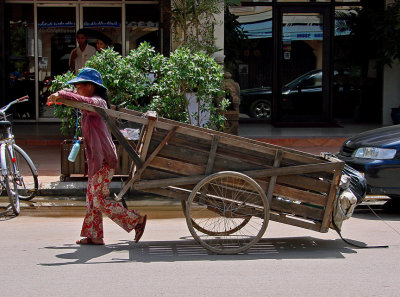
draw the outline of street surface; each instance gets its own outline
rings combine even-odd
[[[145,233],[140,243],[134,244],[132,240],[135,234],[127,234],[106,217],[104,221],[106,246],[79,246],[74,243],[79,237],[82,218],[75,216],[61,216],[57,217],[22,215],[16,218],[0,220],[0,247],[1,279],[0,296],[290,296],[399,296],[400,254],[400,214],[377,213],[385,220],[380,220],[368,210],[360,210],[349,220],[344,222],[342,232],[344,237],[351,239],[359,244],[378,245],[389,245],[389,248],[360,249],[348,245],[340,239],[336,232],[321,233],[271,221],[262,240],[245,254],[235,255],[217,255],[211,254],[193,241],[183,218],[156,219],[154,215],[150,215]]]

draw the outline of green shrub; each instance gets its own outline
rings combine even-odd
[[[101,73],[104,85],[108,88],[110,103],[117,106],[141,111],[156,110],[159,116],[187,123],[195,119],[195,124],[199,124],[200,115],[207,110],[210,114],[210,119],[205,125],[206,127],[220,130],[224,128],[225,118],[221,113],[230,102],[224,98],[223,83],[223,72],[221,67],[209,56],[201,52],[192,53],[189,49],[183,47],[176,50],[169,57],[165,57],[154,50],[148,43],[144,42],[136,49],[131,51],[128,56],[123,57],[111,49],[106,49],[92,57],[84,66],[96,69]],[[75,125],[74,112],[68,108],[57,106],[55,115],[63,120],[62,128],[63,134]],[[188,103],[185,97],[186,93],[196,93],[200,108],[189,117]],[[51,91],[56,91],[65,87],[65,82],[74,77],[68,72],[55,78]]]

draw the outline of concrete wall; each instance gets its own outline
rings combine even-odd
[[[222,12],[216,16],[217,23],[214,30],[214,35],[216,39],[215,44],[217,48],[221,49],[221,50],[213,54],[217,63],[223,64],[224,58],[224,11],[222,8]]]
[[[393,63],[392,67],[386,66],[384,67],[383,87],[382,118],[382,124],[387,125],[391,125],[392,121],[390,116],[391,108],[396,107],[400,107],[400,63]]]

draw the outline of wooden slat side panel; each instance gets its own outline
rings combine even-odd
[[[246,159],[249,163],[254,157],[254,164],[264,164],[264,160],[270,161],[265,165],[272,166],[276,149],[282,149],[278,145],[270,149],[253,149],[254,145],[249,145],[247,142],[248,139],[243,139],[242,143],[238,146],[234,146],[231,142],[220,143],[218,150],[221,155],[234,156],[240,159]],[[206,139],[198,138],[188,135],[177,133],[175,139],[170,142],[178,145],[189,146],[195,146],[196,148],[208,151],[210,146],[211,139]],[[287,164],[295,165],[304,164],[310,164],[327,162],[327,161],[317,156],[309,154],[306,156],[301,153],[300,158],[296,153],[284,151],[283,147],[284,154],[283,158]],[[157,133],[159,138],[162,137],[161,133]],[[159,131],[163,133],[167,133],[163,130]],[[154,137],[158,138],[155,133]]]
[[[270,154],[261,154],[248,149],[238,148],[220,144],[218,147],[217,156],[220,165],[218,168],[218,163],[215,164],[214,172],[226,170],[234,170],[238,171],[255,169],[264,167],[268,168],[272,166],[274,158],[274,156]],[[198,141],[192,137],[182,136],[178,134],[168,143],[187,154],[186,157],[194,156],[198,159],[196,155],[199,154],[204,156],[209,154],[209,150],[211,145],[211,140],[206,141],[202,139]],[[323,178],[329,180],[334,176],[328,171],[315,174],[311,173],[309,176],[316,179]],[[282,160],[281,167],[287,166],[304,165],[304,162],[295,162],[292,160]],[[171,158],[177,158],[176,150],[172,150]],[[321,158],[317,160],[322,164],[325,163],[331,163]],[[167,150],[161,153],[163,153],[165,157],[169,157]],[[162,135],[155,136],[154,140],[156,144],[155,138],[161,139]],[[202,164],[204,159],[199,162],[198,160],[196,164]],[[181,161],[192,162],[191,160],[186,159]],[[227,164],[232,165],[231,169],[225,165]],[[181,154],[180,157],[184,158],[186,154]],[[236,167],[235,163],[231,163],[236,161]]]
[[[214,135],[219,135],[221,138],[221,142],[233,146],[246,148],[251,145],[252,149],[260,152],[273,151],[279,148],[288,153],[289,155],[288,159],[303,161],[307,160],[312,163],[316,160],[320,160],[320,157],[291,149],[277,146],[270,144],[249,139],[212,130],[189,125],[158,117],[156,127],[157,128],[169,130],[176,126],[180,126],[177,132],[186,135],[191,135],[198,138],[211,140]],[[144,114],[139,115],[136,113],[129,114],[127,110],[123,112],[107,109],[101,109],[110,117],[117,119],[123,119],[140,124],[146,125],[148,121]],[[63,99],[58,100],[66,105],[90,111],[98,111],[100,108],[84,103]]]
[[[158,118],[157,128],[162,128],[168,130],[173,126],[178,125],[182,128],[185,128],[181,131],[191,130],[191,133],[185,133],[178,131],[179,132],[188,135],[195,135],[193,136],[201,135],[203,139],[209,139],[203,135],[206,135],[211,138],[211,137],[207,135],[218,135],[225,138],[222,142],[228,144],[234,145],[234,142],[237,141],[241,143],[238,147],[241,147],[244,141],[245,145],[251,144],[251,146],[256,145],[262,148],[274,151],[275,150],[281,147],[268,143],[242,137],[241,136],[231,135],[224,133],[194,126],[177,122],[175,121],[163,118]],[[143,123],[143,114],[132,110],[126,109],[120,109],[121,112],[126,115],[127,118],[131,117],[131,121],[136,122]],[[309,158],[320,158],[307,153],[296,150],[282,147],[282,149],[288,152],[296,155],[295,159],[300,158],[297,156],[305,156]]]
[[[328,193],[330,189],[330,182],[321,180],[320,179],[310,178],[306,176],[297,175],[295,176],[279,176],[277,180],[277,183],[282,185],[286,185],[301,189],[307,189],[318,192],[324,193]]]
[[[203,167],[205,168],[208,161],[209,150],[203,151],[196,148],[193,148],[181,146],[177,146],[173,143],[168,143],[159,154],[158,156],[168,159],[181,161],[181,162],[194,164],[194,165]],[[244,160],[236,159],[232,157],[228,156],[221,156],[217,149],[217,153],[214,160],[213,172],[225,171],[229,170],[236,171],[259,169],[265,168],[264,166],[251,164],[248,163]],[[151,145],[150,152],[158,144],[155,140]]]
[[[271,203],[271,210],[278,212],[296,215],[303,218],[315,220],[323,222],[322,221],[324,213],[324,209],[315,207],[308,206],[303,204],[299,204],[291,202],[288,202],[284,200],[278,199],[274,197]]]

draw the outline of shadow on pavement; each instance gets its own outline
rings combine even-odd
[[[219,255],[211,253],[193,240],[188,239],[181,241],[153,241],[143,242],[136,244],[130,241],[101,246],[97,246],[93,245],[89,246],[65,245],[60,247],[54,246],[44,247],[47,249],[66,251],[64,253],[56,255],[57,258],[71,261],[64,262],[44,263],[39,264],[45,266],[58,266],[74,264],[95,264],[114,263],[141,262],[145,263],[154,262],[198,261],[254,260],[263,259],[317,259],[344,258],[344,254],[356,253],[356,248],[347,246],[341,239],[329,240],[324,240],[312,237],[297,237],[295,238],[282,238],[262,239],[253,247],[244,253],[235,255]],[[116,257],[107,261],[95,260],[113,252],[115,252]],[[122,252],[126,252],[128,256],[119,258]],[[364,243],[358,242],[358,244],[365,245]]]

